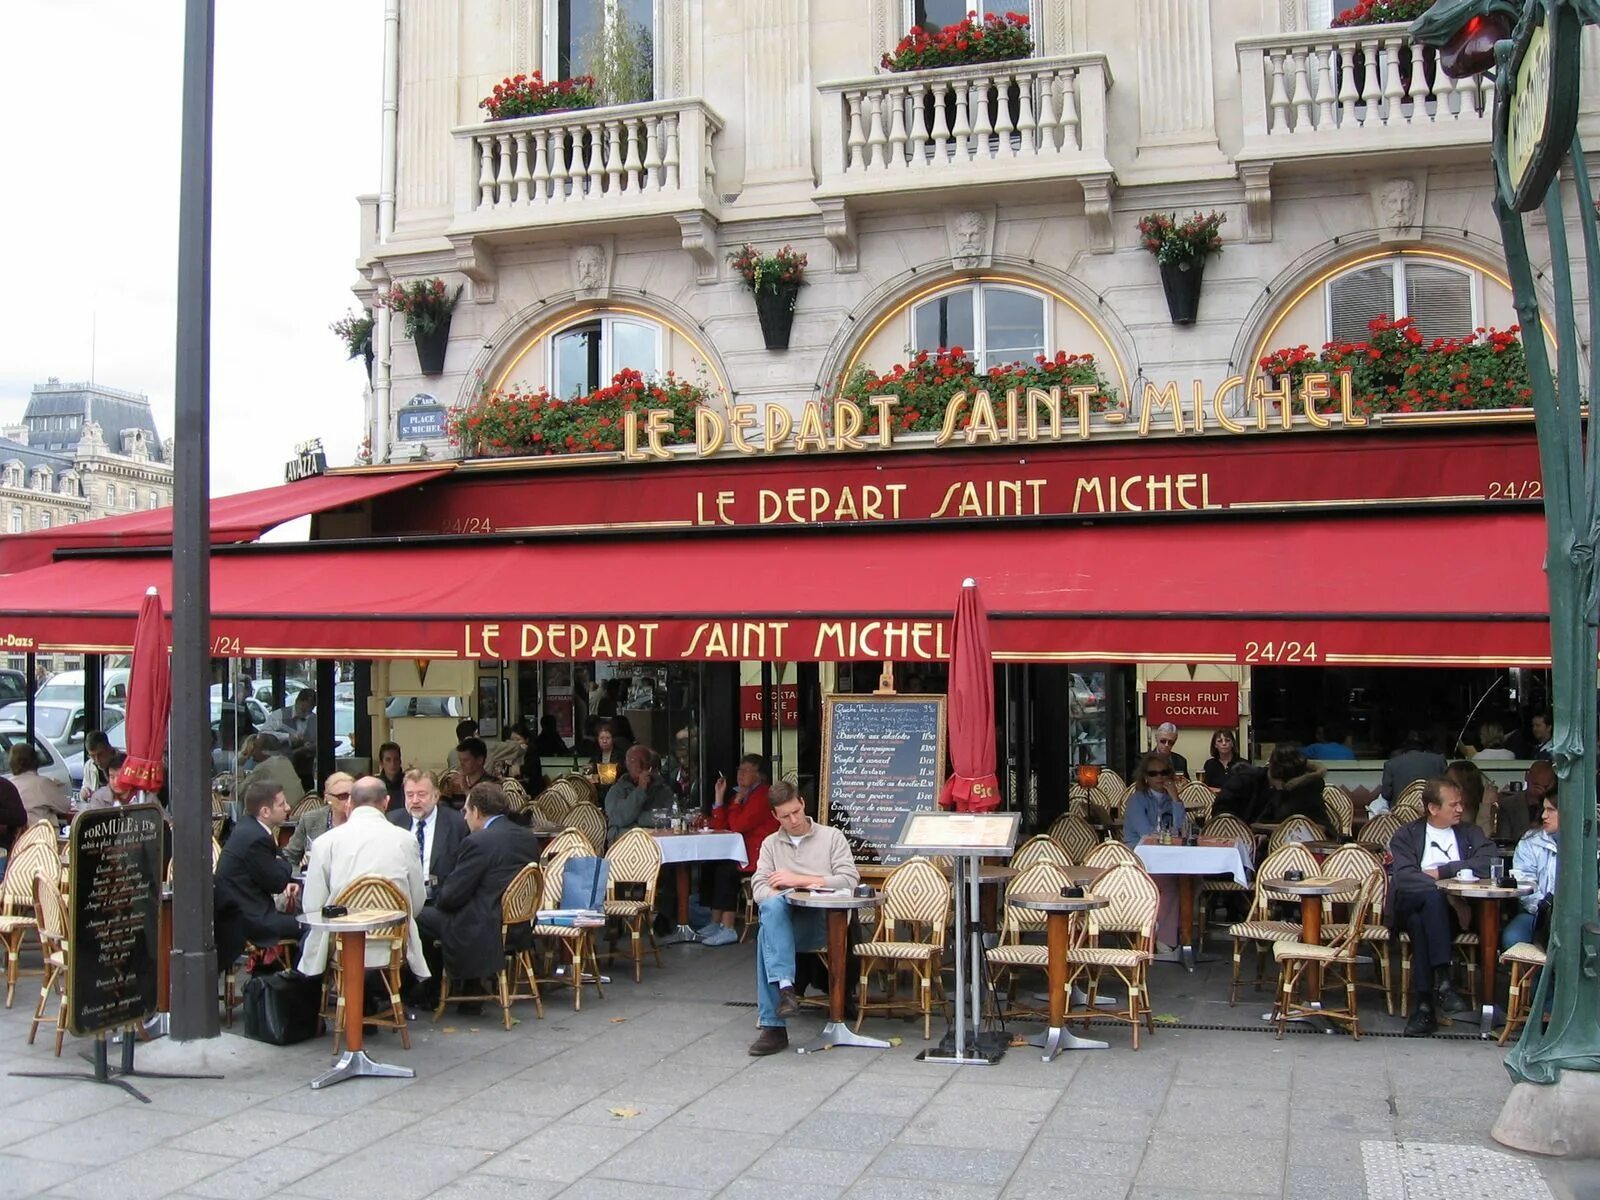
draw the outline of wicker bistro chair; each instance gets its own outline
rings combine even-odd
[[[1267,947],[1281,941],[1299,940],[1303,933],[1302,923],[1271,918],[1270,904],[1275,901],[1299,905],[1300,897],[1272,891],[1264,885],[1267,879],[1280,878],[1289,870],[1301,870],[1308,878],[1320,873],[1314,856],[1300,844],[1290,844],[1268,854],[1257,870],[1251,906],[1245,921],[1230,926],[1228,932],[1233,941],[1230,1006],[1236,1003],[1244,943],[1255,942],[1258,953],[1255,985],[1259,990],[1264,978]]]
[[[1421,801],[1426,781],[1421,779],[1412,781],[1401,789],[1399,796],[1393,799],[1392,808],[1397,810],[1401,807],[1415,801],[1417,805],[1417,812],[1413,815],[1421,815],[1422,807]]]
[[[1202,782],[1195,780],[1185,785],[1180,792],[1180,798],[1191,821],[1197,821],[1202,824],[1209,819],[1216,794]]]
[[[642,938],[648,935],[658,968],[664,964],[651,926],[655,913],[656,887],[663,862],[658,841],[643,829],[635,828],[624,832],[607,851],[608,874],[603,911],[607,917],[618,919],[631,935],[632,962],[635,983],[642,981]],[[637,898],[623,898],[618,893],[619,885],[639,890]]]
[[[1073,784],[1069,787],[1067,811],[1070,815],[1084,819],[1088,819],[1089,813],[1090,794],[1089,790],[1078,784]]]
[[[581,803],[571,807],[564,820],[564,828],[577,830],[583,834],[590,844],[593,853],[598,855],[603,851],[606,845],[608,827],[604,813],[592,803]]]
[[[1303,816],[1295,815],[1280,823],[1270,836],[1267,845],[1267,853],[1270,854],[1284,845],[1295,844],[1307,841],[1318,841],[1326,839],[1326,833],[1318,824]]]
[[[1499,962],[1511,968],[1505,1024],[1497,1043],[1503,1047],[1529,1019],[1535,994],[1538,973],[1546,964],[1546,950],[1533,942],[1518,942],[1500,954]]]
[[[378,875],[363,875],[351,881],[339,894],[334,903],[353,911],[361,909],[397,910],[408,913],[408,919],[366,933],[367,945],[383,945],[388,951],[388,961],[380,970],[389,991],[389,1010],[387,1014],[368,1014],[365,1021],[398,1030],[404,1049],[411,1049],[406,1015],[400,998],[402,965],[405,961],[410,909],[409,899],[392,880]],[[326,976],[334,998],[332,1019],[334,1053],[339,1053],[343,1037],[345,993],[341,984],[343,935],[333,934]]]
[[[1467,998],[1476,1007],[1478,1003],[1478,958],[1479,936],[1475,929],[1455,931],[1452,941],[1452,959],[1465,973]],[[1400,1011],[1402,1016],[1408,1016],[1411,999],[1411,980],[1413,969],[1413,952],[1412,939],[1406,930],[1398,930],[1395,937],[1400,959]],[[1494,981],[1490,979],[1486,984],[1492,989]]]
[[[1073,863],[1081,863],[1098,842],[1099,838],[1086,820],[1076,815],[1068,815],[1060,818],[1051,825],[1047,835],[1064,849]]]
[[[292,831],[296,823],[307,813],[317,807],[322,806],[324,802],[320,793],[313,791],[305,794],[300,801],[292,807],[284,826]]]
[[[1041,911],[1027,910],[1007,904],[1003,906],[1002,925],[998,945],[986,952],[985,958],[990,968],[994,987],[990,995],[996,995],[1003,984],[1008,987],[1009,1016],[1042,1016],[1047,1011],[1034,1006],[1017,1007],[1016,977],[1021,970],[1048,971],[1047,946],[1039,940],[1045,933],[1047,914]],[[1069,880],[1054,862],[1040,861],[1022,871],[1009,882],[1008,893],[1020,896],[1057,893]]]
[[[1143,871],[1143,864],[1132,850],[1119,841],[1107,840],[1097,844],[1085,858],[1082,865],[1090,867],[1110,868],[1120,865],[1132,865]]]
[[[927,858],[913,857],[895,868],[883,884],[876,928],[871,940],[855,944],[854,951],[861,964],[856,1030],[870,1009],[889,1011],[905,1005],[896,999],[893,984],[902,970],[914,972],[920,984],[918,1005],[923,1021],[925,1041],[930,1039],[932,994],[937,987],[943,1000],[939,977],[951,907],[950,889],[946,878]],[[889,976],[885,1000],[869,1001],[869,981],[874,968]],[[924,932],[926,941],[916,937]]]
[[[1273,954],[1280,970],[1279,996],[1274,1008],[1277,1038],[1281,1040],[1288,1019],[1315,1015],[1348,1025],[1352,1038],[1358,1040],[1360,1035],[1355,974],[1362,926],[1353,922],[1343,926],[1327,943],[1313,945],[1298,941],[1278,941],[1273,944]],[[1354,898],[1356,911],[1368,911],[1376,898],[1381,903],[1384,873],[1380,868],[1368,871]],[[1331,974],[1344,984],[1346,999],[1344,1008],[1322,1005],[1320,993],[1312,994],[1309,981],[1320,972],[1324,986]],[[1295,992],[1302,982],[1308,983],[1304,1003],[1295,1004]]]
[[[1322,799],[1335,833],[1342,838],[1348,838],[1352,835],[1353,825],[1353,804],[1349,795],[1340,787],[1330,785],[1324,787]]]
[[[559,826],[564,823],[567,813],[571,807],[564,794],[553,787],[546,789],[529,802],[533,811],[546,821]]]
[[[1376,986],[1383,991],[1387,1014],[1394,1015],[1394,1001],[1390,955],[1392,932],[1382,917],[1388,889],[1388,877],[1378,856],[1366,847],[1353,843],[1336,851],[1323,862],[1320,873],[1329,878],[1349,878],[1364,880],[1373,873],[1380,877],[1375,894],[1366,908],[1362,909],[1360,889],[1332,895],[1326,899],[1329,906],[1346,905],[1350,907],[1348,922],[1323,923],[1323,934],[1332,942],[1342,937],[1348,924],[1357,925],[1357,945],[1370,947],[1378,973],[1377,983],[1355,980],[1355,986]]]
[[[1087,997],[1085,1005],[1069,1011],[1068,1019],[1106,1018],[1126,1022],[1131,1026],[1133,1050],[1138,1050],[1141,1024],[1154,1033],[1153,1017],[1148,994],[1148,967],[1154,956],[1159,892],[1153,879],[1141,867],[1125,864],[1112,869],[1094,883],[1093,893],[1110,899],[1110,906],[1087,913],[1087,938],[1067,953],[1069,999],[1071,985],[1082,976]],[[1128,995],[1127,1010],[1101,1009],[1096,1003],[1100,981],[1108,970],[1124,983]],[[1123,936],[1128,945],[1106,945],[1103,941],[1107,934]]]
[[[1230,813],[1208,819],[1203,830],[1204,836],[1243,843],[1247,852],[1247,860],[1253,856],[1256,840],[1253,831],[1239,818]],[[1199,906],[1202,917],[1202,934],[1209,925],[1209,916],[1213,908],[1213,898],[1219,895],[1241,896],[1251,893],[1250,885],[1240,883],[1229,877],[1202,880],[1199,889]]]
[[[1047,862],[1065,866],[1073,865],[1072,856],[1057,842],[1047,835],[1036,835],[1016,850],[1010,859],[1009,867],[1021,871],[1039,862]]]
[[[68,977],[70,948],[68,941],[69,918],[67,904],[51,873],[34,875],[35,904],[34,910],[43,963],[43,975],[39,997],[28,1035],[28,1045],[34,1044],[38,1027],[42,1023],[50,995],[53,991],[57,998],[55,1041],[55,1056],[60,1057],[67,1025],[66,985]]]
[[[569,797],[571,804],[587,803],[599,807],[601,803],[600,792],[596,782],[583,773],[575,772],[563,776],[556,782],[556,786],[562,787]]]
[[[9,855],[4,876],[0,881],[0,943],[6,954],[6,1008],[12,1006],[19,973],[22,944],[27,932],[39,930],[35,913],[34,882],[36,878],[55,879],[60,871],[57,847],[35,838],[32,843]],[[51,832],[51,843],[56,840],[50,825],[37,826]]]
[[[552,839],[542,853],[540,862],[547,866],[556,855],[571,856],[593,857],[598,854],[585,833],[575,828],[565,828]]]
[[[435,1024],[441,1018],[447,1004],[453,1002],[494,1002],[500,1006],[506,1031],[512,1028],[511,1005],[518,1000],[533,999],[538,1018],[543,1019],[542,999],[530,950],[526,944],[513,946],[513,931],[520,926],[532,927],[541,890],[541,873],[537,864],[528,864],[508,883],[501,900],[502,921],[501,933],[504,956],[497,976],[497,990],[493,994],[452,992],[452,979],[447,969],[441,972],[439,997],[434,1014]]]
[[[1375,848],[1381,854],[1387,851],[1388,845],[1401,822],[1393,812],[1379,814],[1366,821],[1361,827],[1356,836],[1357,843]]]
[[[603,997],[592,929],[573,926],[542,924],[535,918],[533,933],[535,940],[551,950],[551,960],[555,958],[554,950],[557,946],[565,955],[564,971],[570,973],[564,978],[557,974],[552,960],[550,973],[538,981],[547,985],[563,985],[572,987],[575,1011],[581,1010],[582,987],[586,981],[592,981],[597,995]],[[543,910],[560,909],[564,869],[568,858],[592,853],[587,849],[576,850],[569,844],[558,848],[558,844],[569,831],[564,831],[546,851],[542,864],[542,885],[539,908]]]
[[[502,789],[510,814],[520,814],[528,810],[529,798],[526,790],[517,779],[504,779],[502,783]]]

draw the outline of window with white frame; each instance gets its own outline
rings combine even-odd
[[[1344,3],[1344,0],[1306,0],[1307,28],[1313,30],[1329,29],[1334,18],[1345,8],[1353,5]]]
[[[22,533],[24,530],[24,515],[22,507],[18,506],[12,506],[10,512],[10,523],[9,527],[11,533]]]
[[[917,26],[932,30],[941,28],[959,22],[970,13],[980,21],[989,16],[1003,16],[1011,12],[1021,12],[1033,18],[1033,5],[1027,0],[904,0],[905,29]]]
[[[47,510],[41,509],[38,516],[38,527],[41,529],[47,529],[51,528],[52,522],[51,513]]]
[[[629,368],[648,375],[661,371],[661,335],[659,327],[644,321],[619,317],[602,317],[572,326],[553,336],[551,344],[551,391],[562,399],[582,395],[609,384],[617,372]]]
[[[9,487],[21,487],[23,483],[23,469],[20,463],[11,463],[5,467],[5,484]]]
[[[544,74],[547,79],[565,79],[583,75],[593,75],[609,101],[617,103],[644,101],[653,98],[656,31],[653,0],[545,0],[545,33]]]
[[[1048,311],[1045,296],[1018,287],[993,284],[974,284],[954,288],[916,306],[912,312],[912,349],[934,352],[941,348],[959,347],[967,351],[982,370],[1017,362],[1029,363],[1044,353],[1049,342]]]
[[[151,489],[148,493],[147,504],[147,508],[151,510],[157,509],[160,505],[160,497],[157,491]]]
[[[1353,342],[1367,339],[1369,322],[1380,316],[1410,317],[1426,339],[1467,337],[1480,323],[1481,279],[1477,272],[1434,260],[1400,257],[1386,261],[1363,265],[1332,278],[1325,287],[1328,340]]]

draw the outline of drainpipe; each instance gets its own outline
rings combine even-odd
[[[381,156],[377,240],[380,251],[390,241],[395,225],[400,34],[400,0],[385,0],[383,92],[381,127]],[[374,463],[387,461],[390,447],[392,407],[391,376],[392,312],[384,308],[375,310],[374,342],[375,364],[373,387],[374,411],[372,450]],[[388,273],[381,265],[373,274],[374,285],[381,291],[388,290]]]

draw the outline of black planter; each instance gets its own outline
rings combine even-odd
[[[1189,325],[1196,322],[1205,260],[1197,259],[1189,262],[1159,264],[1162,281],[1171,320],[1174,324]]]
[[[759,291],[755,293],[755,303],[766,349],[773,351],[788,350],[799,284],[781,284],[776,292]]]
[[[364,347],[361,355],[364,361],[370,385],[373,379],[373,370],[375,359],[374,349],[369,341]]]
[[[443,373],[450,328],[450,321],[448,317],[432,332],[416,331],[413,338],[421,371],[425,375],[437,375]]]

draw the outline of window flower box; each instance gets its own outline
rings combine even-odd
[[[492,457],[521,455],[534,456],[617,451],[623,448],[625,413],[639,412],[642,437],[643,413],[653,409],[671,410],[671,433],[663,440],[669,445],[693,441],[696,410],[706,402],[708,393],[701,387],[671,373],[648,378],[632,368],[617,372],[609,385],[582,396],[562,400],[543,388],[530,392],[511,390],[490,392],[471,404],[453,409],[446,420],[450,443],[461,448],[465,456]]]

